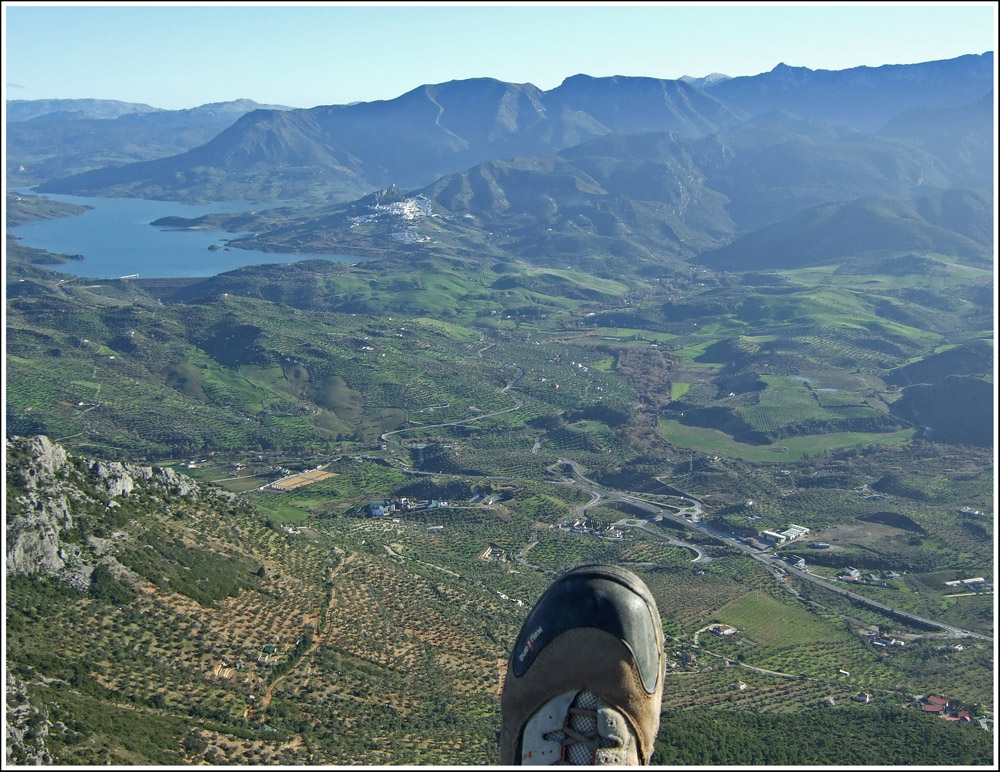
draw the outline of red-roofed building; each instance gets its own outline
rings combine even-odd
[[[972,724],[972,717],[968,711],[950,707],[948,699],[932,696],[921,698],[919,703],[922,710],[925,712],[934,714],[948,721]]]

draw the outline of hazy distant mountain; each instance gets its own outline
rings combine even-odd
[[[683,81],[575,75],[547,93],[529,85],[480,78],[422,86],[392,100],[294,110],[253,110],[205,143],[181,154],[88,172],[42,185],[40,191],[189,200],[285,201],[322,204],[327,208],[252,224],[257,248],[313,252],[383,250],[430,240],[459,254],[518,255],[545,263],[612,256],[619,261],[658,262],[689,258],[706,251],[720,268],[828,261],[848,253],[932,249],[982,260],[982,235],[905,212],[881,199],[910,200],[953,188],[992,186],[992,111],[984,97],[992,87],[992,53],[941,62],[828,72],[781,66],[754,78],[709,78],[703,91]],[[367,205],[339,206],[392,186],[424,196],[445,216],[439,233],[424,224],[354,230],[351,218]],[[836,231],[849,225],[874,239],[848,243]],[[108,122],[122,125],[167,120],[156,114]],[[879,136],[857,128],[886,125]]]
[[[993,88],[993,51],[978,55],[968,55],[946,60],[904,65],[864,66],[837,71],[817,70],[780,64],[768,73],[726,79],[708,85],[705,91],[726,103],[754,114],[777,109],[827,123],[872,132],[900,113],[911,109],[959,107],[973,103]]]
[[[216,103],[210,103],[187,109],[169,110],[140,103],[130,103],[114,100],[90,99],[41,99],[37,100],[7,100],[5,104],[5,123],[12,123],[43,119],[51,121],[88,120],[111,120],[131,115],[148,115],[153,113],[180,118],[184,116],[196,116],[200,119],[215,115],[229,114],[238,116],[255,109],[269,109],[286,110],[291,108],[279,105],[260,104],[248,98]]]
[[[820,205],[741,237],[725,247],[700,255],[700,261],[717,269],[734,270],[777,269],[836,263],[855,257],[884,256],[909,252],[930,252],[959,257],[984,266],[992,265],[992,246],[993,196],[988,192],[951,190],[915,199],[869,199]]]
[[[677,133],[609,134],[551,155],[488,162],[443,178],[415,192],[436,203],[445,213],[476,216],[492,232],[515,232],[511,224],[523,218],[525,231],[549,233],[593,217],[592,232],[599,235],[617,234],[662,249],[669,243],[682,254],[703,251],[744,232],[781,220],[825,201],[849,201],[867,196],[910,197],[926,191],[953,187],[951,179],[936,158],[907,144],[851,132],[839,132],[826,126],[774,113],[704,138],[687,138]]]
[[[700,77],[686,76],[682,76],[679,80],[695,88],[702,89],[726,79],[729,79],[730,76],[717,72],[713,72],[706,76]]]
[[[608,129],[603,133],[622,132],[676,131],[688,136],[700,136],[734,124],[748,117],[748,113],[733,107],[681,81],[638,77],[613,77],[595,78],[585,75],[577,75],[566,79],[558,88],[546,93],[546,102],[563,111],[582,111],[593,117]]]
[[[674,131],[690,138],[716,134],[753,117],[777,111],[853,131],[873,131],[906,110],[949,109],[972,105],[992,88],[992,53],[944,61],[829,72],[782,66],[753,77],[662,80],[651,78],[573,76],[551,91],[484,78],[422,86],[392,100],[279,112],[260,110],[252,112],[200,147],[156,162],[99,170],[47,183],[42,191],[100,195],[123,195],[193,201],[225,198],[252,201],[294,200],[319,202],[346,201],[391,184],[413,189],[486,161],[553,153],[614,132]],[[934,145],[947,156],[949,142]],[[960,146],[979,141],[957,137]]]
[[[874,196],[909,197],[928,191],[955,187],[959,179],[951,173],[940,159],[911,142],[902,142],[844,129],[836,129],[822,123],[797,117],[782,111],[771,111],[699,142],[699,157],[712,187],[728,197],[730,214],[742,230],[754,229],[786,218],[806,207],[833,201],[845,201]]]
[[[446,176],[418,192],[434,203],[434,209],[454,218],[469,218],[468,223],[490,234],[490,243],[509,254],[540,262],[576,262],[595,256],[663,261],[691,256],[728,238],[735,228],[725,209],[725,198],[705,185],[685,142],[675,135],[661,133],[644,135],[612,135],[572,149],[571,153],[487,162],[460,173]]]
[[[8,103],[6,126],[8,185],[27,186],[89,170],[173,155],[205,143],[241,116],[256,109],[283,110],[291,108],[261,104],[244,99],[230,102],[208,104],[184,110],[166,110],[105,100],[36,100]]]
[[[237,244],[268,250],[365,254],[434,242],[435,249],[466,256],[513,256],[550,265],[617,266],[614,270],[687,260],[706,252],[720,267],[738,269],[821,262],[866,252],[932,249],[981,261],[992,237],[986,212],[990,203],[977,194],[946,190],[954,186],[937,158],[907,143],[832,128],[776,112],[701,139],[672,132],[609,134],[555,153],[484,162],[407,193],[397,188],[344,205],[289,211],[286,218],[270,212],[248,220],[243,214],[218,221],[233,230],[258,232],[255,238]],[[389,205],[424,200],[432,218],[392,216]],[[863,225],[858,240],[843,239],[838,230]]]
[[[926,107],[907,110],[889,121],[879,132],[880,136],[897,138],[915,143],[938,157],[957,175],[957,184],[968,187],[991,186],[995,165],[994,92],[991,88],[983,97],[972,103],[953,107]]]
[[[7,100],[5,104],[5,123],[26,121],[45,116],[58,116],[58,120],[113,119],[129,114],[139,114],[156,112],[160,109],[139,103],[130,103],[114,100],[90,99],[41,99],[37,100]]]
[[[393,100],[313,108],[278,114],[261,111],[245,116],[206,145],[162,162],[96,171],[45,185],[44,191],[86,194],[150,196],[185,200],[214,198],[348,200],[391,183],[413,188],[484,161],[553,152],[614,131],[675,130],[698,134],[736,123],[745,116],[683,83],[642,78],[592,78],[578,75],[546,93],[529,84],[510,84],[490,79],[463,80],[418,88]]]

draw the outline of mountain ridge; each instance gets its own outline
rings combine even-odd
[[[208,142],[242,115],[257,109],[286,110],[283,106],[259,104],[247,98],[227,102],[211,103],[183,110],[170,110],[99,100],[33,100],[20,104],[7,102],[5,129],[7,182],[11,186],[27,186],[95,169],[170,156]],[[81,102],[86,103],[77,111],[56,110],[66,103],[76,107]]]
[[[848,132],[775,112],[701,140],[674,133],[607,134],[553,154],[487,161],[407,193],[394,189],[393,200],[426,200],[430,217],[393,221],[387,213],[374,217],[373,200],[296,211],[293,223],[241,216],[203,218],[233,230],[254,230],[258,236],[233,240],[232,245],[279,251],[338,251],[363,255],[367,249],[453,249],[455,254],[519,256],[553,265],[567,261],[599,269],[600,258],[622,271],[628,264],[690,260],[704,252],[720,265],[737,268],[742,260],[725,256],[756,242],[807,226],[788,220],[820,206],[833,207],[867,199],[918,200],[925,211],[906,213],[906,218],[925,221],[919,239],[901,224],[888,226],[901,217],[901,204],[868,205],[868,218],[888,218],[872,225],[880,234],[879,252],[935,248],[981,262],[992,233],[981,205],[971,206],[961,193],[943,194],[953,186],[953,177],[936,158],[907,142]],[[830,251],[811,254],[816,246],[806,239],[802,259],[832,260]],[[800,242],[778,240],[769,251]],[[856,244],[864,253],[875,250],[874,245]]]
[[[949,59],[911,64],[887,64],[875,67],[861,66],[840,70],[816,70],[779,63],[770,72],[727,79],[709,85],[707,91],[739,107],[754,106],[754,113],[768,107],[779,107],[835,125],[845,125],[866,131],[874,131],[891,118],[904,110],[925,106],[929,98],[941,106],[957,106],[980,97],[993,86],[993,51],[980,54],[969,54]]]
[[[63,113],[63,119],[81,118],[100,119],[116,118],[128,114],[157,112],[161,109],[142,103],[133,103],[116,100],[94,99],[60,99],[14,100],[7,99],[5,103],[5,123],[17,122],[30,120],[55,113]]]
[[[357,198],[358,172],[367,192],[392,184],[413,188],[487,160],[555,152],[608,133],[659,130],[701,136],[726,129],[754,115],[775,108],[788,109],[806,119],[828,120],[827,102],[837,96],[838,122],[869,127],[876,104],[886,120],[907,109],[924,105],[911,88],[900,88],[899,79],[921,82],[922,77],[947,77],[934,93],[947,92],[943,104],[967,104],[992,88],[992,55],[967,56],[941,63],[892,66],[880,80],[880,70],[814,71],[803,68],[793,70],[802,87],[774,91],[775,82],[788,83],[788,68],[779,67],[766,74],[717,81],[701,90],[682,81],[651,78],[573,76],[547,92],[528,84],[511,84],[484,77],[422,86],[390,100],[287,111],[283,131],[266,131],[277,120],[263,111],[248,114],[207,144],[150,166],[127,166],[112,170],[99,170],[42,184],[41,192],[143,196],[190,201],[216,197],[322,200]],[[292,159],[279,175],[253,166],[254,144],[263,145],[258,151]],[[315,159],[330,159],[320,172],[292,162],[310,152]],[[847,98],[861,71],[870,82],[861,97]],[[244,148],[248,160],[241,168],[232,163],[234,148]],[[240,183],[255,178],[258,183],[241,192]],[[306,152],[306,138],[317,147]]]

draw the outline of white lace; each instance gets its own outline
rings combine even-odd
[[[598,697],[588,690],[579,693],[569,708],[564,725],[561,729],[544,734],[544,739],[559,742],[562,747],[561,759],[555,764],[566,765],[593,765],[597,763],[597,753],[599,749],[616,747],[618,743],[599,734],[597,712],[601,704]]]

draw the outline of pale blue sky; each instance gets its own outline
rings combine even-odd
[[[113,99],[175,109],[240,98],[299,107],[394,98],[420,85],[474,77],[489,77],[551,89],[573,74],[647,76],[671,79],[720,72],[734,77],[768,71],[780,62],[819,70],[912,63],[996,50],[996,3],[769,4],[747,3],[427,3],[300,3],[197,3],[113,4],[4,2],[4,78],[6,99],[92,98]]]

